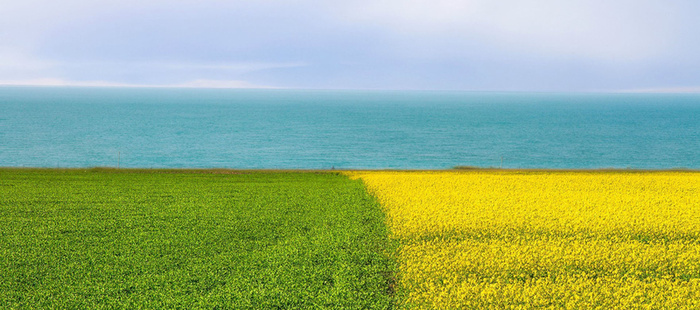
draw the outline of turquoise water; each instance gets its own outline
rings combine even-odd
[[[67,167],[115,166],[128,167],[322,168],[449,168],[457,165],[514,168],[700,168],[700,94],[579,94],[353,91],[245,90],[0,87],[0,166]]]

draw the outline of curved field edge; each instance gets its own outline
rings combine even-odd
[[[398,241],[397,289],[402,308],[435,309],[510,309],[543,308],[572,309],[609,308],[697,309],[700,305],[700,217],[700,173],[680,171],[600,171],[476,170],[469,171],[360,171],[347,173],[350,178],[363,180],[369,192],[377,197],[385,210],[392,237]]]
[[[184,171],[176,170],[53,169],[0,169],[0,308],[152,308],[223,309],[303,309],[314,308],[389,309],[393,302],[393,253],[382,212],[375,198],[367,194],[362,183],[334,173],[302,172],[203,170]]]

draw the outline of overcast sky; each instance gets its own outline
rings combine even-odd
[[[363,0],[359,1],[255,0],[248,1],[184,0],[114,0],[0,0],[0,84],[220,87],[265,87],[329,89],[431,89],[509,91],[700,91],[700,1],[647,0],[503,0]]]

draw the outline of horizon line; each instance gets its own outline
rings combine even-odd
[[[57,88],[126,88],[195,89],[248,90],[298,90],[321,91],[433,91],[456,92],[521,93],[566,93],[609,94],[700,94],[700,87],[665,87],[610,90],[527,90],[510,89],[506,90],[482,89],[469,89],[409,88],[327,88],[299,87],[264,86],[248,84],[244,82],[239,85],[227,85],[223,84],[215,85],[200,85],[195,83],[205,80],[195,80],[194,83],[168,84],[139,84],[117,83],[93,83],[95,82],[81,83],[45,84],[19,83],[6,83],[0,82],[0,87],[34,87]],[[219,82],[241,82],[239,81],[216,81]]]

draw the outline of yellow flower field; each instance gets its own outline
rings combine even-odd
[[[423,309],[528,309],[532,308],[575,309],[700,309],[700,172],[618,172],[496,171],[479,170],[440,172],[348,172],[352,178],[361,178],[370,192],[377,196],[385,210],[392,234],[399,242],[398,292],[403,294],[404,307]]]

